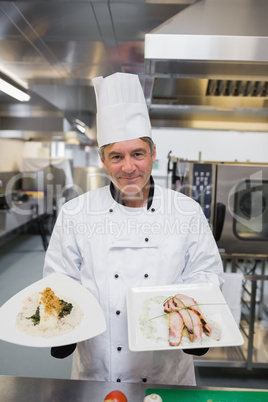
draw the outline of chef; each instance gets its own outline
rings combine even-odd
[[[223,273],[221,260],[208,224],[198,203],[182,194],[159,186],[154,183],[151,173],[156,156],[156,148],[152,140],[151,127],[146,104],[138,76],[131,74],[117,73],[105,78],[99,77],[93,79],[97,106],[97,136],[101,160],[111,180],[110,185],[90,191],[66,203],[60,211],[45,258],[44,271],[45,276],[55,272],[63,273],[80,282],[97,298],[105,314],[107,329],[103,334],[75,345],[63,348],[54,348],[52,354],[56,357],[63,357],[75,350],[73,358],[72,378],[100,381],[121,382],[143,382],[163,384],[195,385],[193,357],[180,350],[134,352],[129,350],[127,325],[126,292],[129,287],[153,286],[189,283],[212,282],[220,286],[223,282]],[[87,324],[94,326],[94,321]]]

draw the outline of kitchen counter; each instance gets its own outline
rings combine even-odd
[[[40,233],[43,243],[45,251],[47,247],[47,242],[42,222],[42,217],[45,213],[45,202],[44,198],[38,199],[30,197],[27,201],[23,202],[19,201],[12,201],[11,207],[7,209],[0,209],[0,245],[6,242],[16,234],[26,225],[35,219],[37,221]]]
[[[13,201],[12,202],[11,208],[2,210],[0,210],[0,226],[1,234],[9,232],[19,227],[40,215],[41,215],[45,212],[44,207],[44,199],[35,199],[31,198],[27,202]]]
[[[230,388],[194,387],[180,387],[172,386],[154,385],[143,383],[139,384],[123,383],[113,383],[76,380],[49,379],[45,378],[28,378],[20,377],[0,376],[0,395],[2,401],[9,402],[25,401],[30,402],[102,402],[107,394],[113,390],[121,390],[127,397],[129,402],[142,402],[144,398],[147,388],[191,389],[208,390],[248,391],[267,392],[267,401],[268,399],[268,390],[258,390]]]

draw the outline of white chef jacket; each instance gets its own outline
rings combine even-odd
[[[166,285],[184,283],[214,282],[220,286],[223,282],[223,272],[221,258],[206,219],[198,203],[178,192],[155,185],[153,200],[150,208],[134,208],[126,207],[115,201],[108,186],[88,192],[66,203],[61,210],[52,235],[45,259],[44,275],[56,272],[66,274],[82,283],[98,300],[105,314],[107,329],[105,333],[78,344],[74,354],[72,372],[72,378],[114,382],[118,381],[135,382],[145,381],[149,383],[191,385],[195,385],[193,358],[179,350],[135,352],[130,351],[128,345],[126,303],[126,291],[129,287]]]

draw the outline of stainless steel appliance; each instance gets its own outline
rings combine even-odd
[[[236,253],[249,254],[268,254],[268,165],[262,164],[218,163],[207,163],[182,161],[177,158],[169,158],[169,171],[172,171],[172,179],[171,181],[173,189],[180,191],[195,199],[201,206],[212,228],[215,239],[219,248],[224,252],[232,254]],[[171,170],[170,166],[170,162],[174,162]]]
[[[241,253],[268,254],[268,166],[262,165],[232,165],[224,164],[222,165],[216,165],[216,174],[214,187],[214,202],[213,229],[215,237],[219,247],[223,249],[228,253]]]

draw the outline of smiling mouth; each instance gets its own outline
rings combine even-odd
[[[120,177],[119,179],[130,181],[134,180],[139,178],[141,176],[132,176],[130,177]]]

